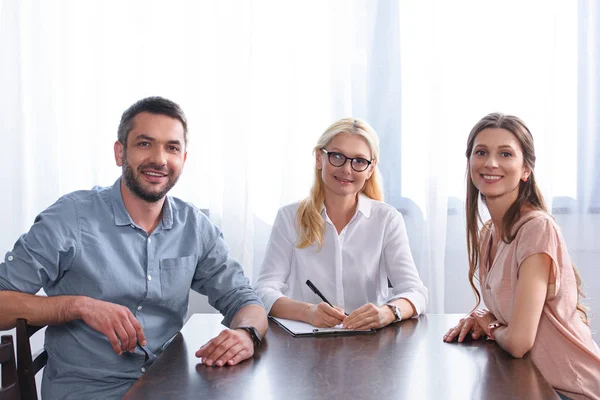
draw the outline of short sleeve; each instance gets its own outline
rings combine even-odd
[[[547,254],[552,260],[552,271],[555,278],[555,282],[549,282],[549,289],[555,283],[553,296],[559,291],[561,279],[561,271],[559,267],[561,241],[559,235],[558,228],[548,215],[547,216],[535,217],[525,222],[519,230],[516,237],[517,245],[517,270],[518,272],[523,262],[529,257],[536,254]]]

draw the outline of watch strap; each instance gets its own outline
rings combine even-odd
[[[389,303],[384,304],[389,307],[392,311],[394,315],[395,318],[392,322],[392,323],[401,321],[402,319],[402,315],[401,310],[397,305]]]
[[[244,330],[249,333],[252,339],[255,348],[261,345],[262,339],[258,331],[255,327],[249,326],[244,326],[242,327],[238,327],[234,328],[234,330],[238,330],[239,329]]]

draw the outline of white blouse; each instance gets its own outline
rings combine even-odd
[[[334,306],[339,306],[349,313],[367,303],[381,305],[399,298],[406,298],[415,306],[418,315],[424,312],[428,299],[428,291],[420,279],[410,251],[406,228],[402,215],[392,206],[360,194],[356,213],[344,229],[338,234],[324,207],[322,213],[325,223],[325,233],[323,245],[320,252],[315,244],[301,250],[295,246],[298,239],[296,213],[300,202],[281,207],[275,220],[260,273],[254,286],[268,312],[277,299],[285,296],[295,300],[316,304],[322,301],[306,284],[309,279]],[[388,289],[388,277],[393,287]]]

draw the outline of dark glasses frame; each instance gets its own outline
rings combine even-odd
[[[328,151],[324,148],[320,149],[328,156],[328,160],[331,165],[335,167],[341,167],[345,165],[348,160],[350,160],[350,164],[353,170],[357,172],[363,172],[368,169],[371,164],[372,164],[373,160],[368,160],[364,158],[360,157],[351,158],[339,152],[332,152]],[[362,163],[366,163],[365,167],[361,169],[356,167],[354,163]],[[343,158],[343,163],[336,163],[331,159],[335,160],[337,158]]]

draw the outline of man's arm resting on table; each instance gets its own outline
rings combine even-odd
[[[127,307],[83,296],[38,296],[30,294],[12,291],[0,291],[0,329],[4,330],[13,328],[18,318],[27,319],[28,324],[40,326],[45,325],[57,325],[80,319],[84,321],[87,325],[106,336],[109,340],[115,352],[120,355],[123,351],[133,351],[138,341],[143,345],[145,344],[145,337],[140,324]]]
[[[262,306],[255,304],[250,304],[240,309],[234,316],[231,323],[231,329],[235,329],[238,327],[245,327],[252,326],[258,330],[261,338],[264,338],[268,328],[268,319],[265,310]]]
[[[14,328],[18,318],[23,318],[27,320],[28,324],[37,326],[61,324],[80,318],[78,302],[79,300],[78,296],[61,296],[47,297],[12,291],[0,291],[0,330],[6,330]]]
[[[268,322],[265,310],[262,306],[255,304],[251,304],[241,308],[234,316],[231,323],[231,329],[224,330],[216,337],[212,339],[201,347],[196,353],[196,357],[200,357],[205,365],[213,366],[235,365],[242,361],[251,357],[254,355],[254,343],[251,336],[247,331],[235,328],[240,327],[253,327],[257,329],[262,339],[265,335],[268,327]]]

